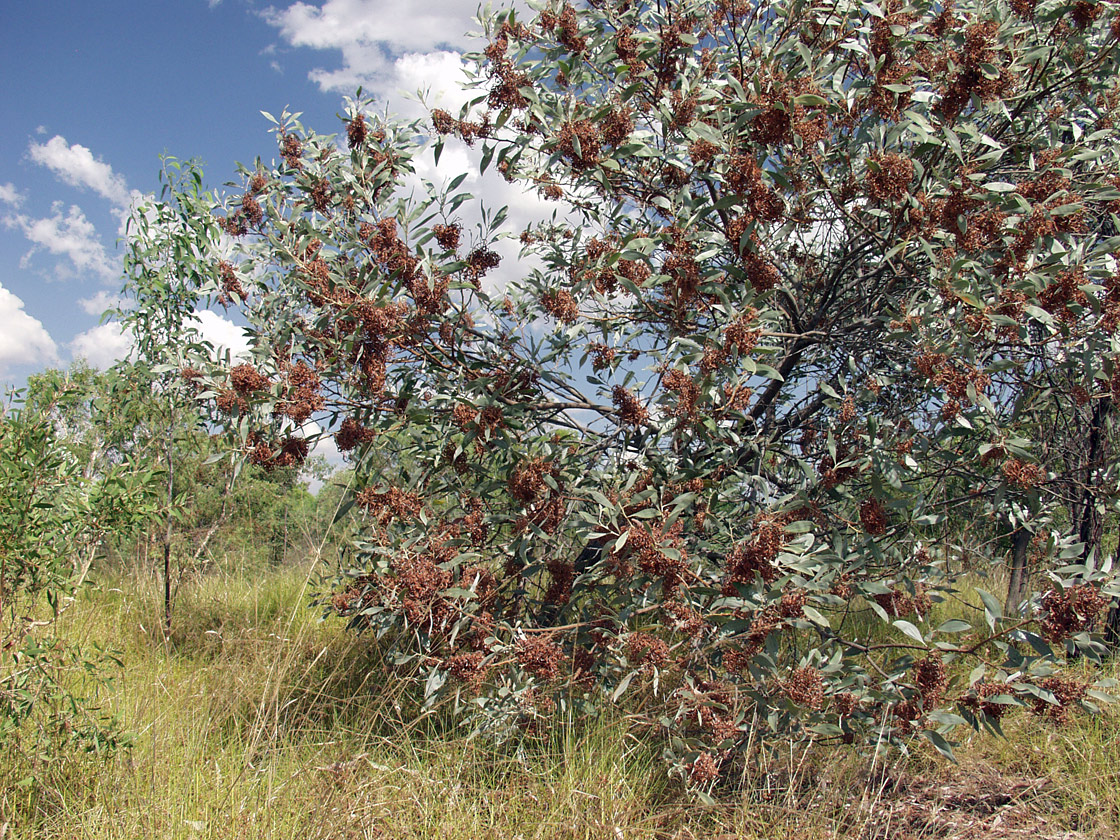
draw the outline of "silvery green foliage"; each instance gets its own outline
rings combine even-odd
[[[239,250],[216,271],[215,292],[243,307],[255,326],[255,360],[207,379],[248,457],[262,463],[296,463],[307,451],[298,427],[317,416],[358,471],[353,502],[368,526],[352,567],[325,604],[386,641],[422,679],[430,705],[448,702],[496,732],[633,699],[633,720],[663,733],[670,763],[703,787],[757,739],[773,736],[881,744],[923,733],[946,754],[956,725],[997,727],[1004,710],[1022,704],[1057,718],[1104,695],[1062,671],[1069,654],[1099,659],[1098,616],[1115,592],[1110,562],[1101,556],[1100,521],[1116,504],[1116,471],[1106,454],[1120,382],[1116,331],[1120,316],[1116,9],[1088,3],[751,3],[726,2],[592,2],[586,10],[549,4],[527,21],[505,12],[488,21],[489,48],[475,58],[478,98],[460,114],[432,112],[436,157],[450,143],[473,145],[487,169],[556,202],[550,220],[511,232],[499,210],[470,230],[463,174],[444,189],[415,190],[418,127],[369,118],[362,101],[348,103],[345,138],[315,134],[289,114],[274,120],[280,161],[248,168],[222,222]],[[988,591],[944,621],[960,571],[1004,563],[1019,537],[1041,596],[1011,617]],[[500,237],[519,234],[525,249],[505,289],[492,283]]]

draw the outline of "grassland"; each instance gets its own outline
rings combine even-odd
[[[563,725],[546,735],[497,748],[459,732],[441,717],[420,715],[405,683],[393,675],[370,640],[355,637],[306,606],[310,569],[289,568],[199,578],[180,593],[171,641],[158,630],[159,600],[154,581],[133,574],[101,578],[62,618],[61,636],[117,650],[123,663],[101,701],[132,734],[132,746],[105,757],[71,752],[36,759],[11,750],[0,754],[0,838],[283,838],[394,838],[570,840],[577,838],[844,838],[848,840],[911,838],[1115,838],[1120,831],[1120,713],[1078,717],[1060,729],[1021,712],[1007,717],[1005,741],[983,734],[961,744],[957,766],[921,749],[876,765],[856,752],[785,746],[719,795],[717,805],[702,805],[666,774],[656,749],[617,718]]]

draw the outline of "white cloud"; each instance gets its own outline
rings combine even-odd
[[[100,317],[105,311],[111,308],[115,308],[121,304],[121,298],[117,294],[104,290],[96,292],[92,297],[79,299],[78,303],[87,314]]]
[[[407,53],[394,62],[394,69],[397,92],[412,98],[417,92],[423,95],[425,105],[429,108],[440,107],[457,116],[464,104],[481,94],[480,89],[466,89],[462,86],[467,80],[467,66],[459,52],[449,51],[440,51],[425,53]],[[395,101],[395,106],[404,118],[426,116],[427,111],[417,103],[413,105]]]
[[[309,76],[324,90],[351,93],[360,85],[380,96],[395,94],[401,85],[410,91],[408,62],[401,66],[398,57],[434,55],[433,62],[450,61],[444,56],[459,56],[451,50],[468,45],[467,31],[479,29],[475,19],[478,0],[447,0],[438,4],[419,4],[412,0],[327,0],[320,6],[298,2],[283,10],[271,8],[264,13],[265,19],[279,30],[281,36],[288,44],[322,50],[335,50],[341,52],[341,66],[332,70],[317,67]]]
[[[45,250],[54,255],[68,257],[77,272],[92,273],[106,280],[119,276],[120,267],[115,265],[98,239],[96,231],[78,206],[71,206],[64,217],[61,202],[56,202],[52,207],[52,216],[45,218],[33,219],[25,215],[11,215],[4,217],[3,224],[7,227],[20,229],[34,247],[21,259],[21,267],[27,267],[36,251]]]
[[[337,468],[343,464],[345,459],[335,443],[333,435],[326,435],[317,439],[310,450],[312,454],[326,459],[331,466]],[[299,435],[308,438],[315,438],[323,433],[323,426],[315,420],[308,420],[299,428]]]
[[[17,208],[21,205],[25,198],[15,187],[12,183],[8,182],[0,185],[0,202],[12,205]]]
[[[24,301],[0,285],[0,371],[14,365],[35,364],[58,361],[57,346],[41,322],[24,311]]]
[[[76,143],[70,146],[61,135],[56,135],[44,144],[30,143],[29,154],[32,160],[50,169],[61,181],[75,187],[92,190],[119,207],[127,207],[131,199],[131,194],[123,177],[113,171],[110,165],[94,157],[90,149]]]
[[[222,355],[228,348],[231,358],[248,357],[249,341],[242,328],[229,319],[209,310],[205,310],[198,313],[194,320],[202,338],[214,345],[216,354]]]
[[[120,323],[110,322],[92,328],[77,335],[69,344],[73,358],[84,358],[91,366],[103,369],[110,367],[116,362],[128,356],[133,344],[131,335],[123,331]]]
[[[82,357],[93,366],[104,368],[129,355],[133,346],[133,337],[117,322],[110,322],[92,328],[76,335],[69,345],[74,358]],[[249,343],[243,329],[227,318],[207,309],[198,313],[192,320],[202,339],[210,342],[215,348],[215,355],[221,357],[228,349],[231,358],[248,357]],[[91,309],[85,305],[107,293],[100,293],[88,301],[82,301],[83,308]]]

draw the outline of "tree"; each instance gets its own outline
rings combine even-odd
[[[123,328],[132,334],[137,363],[125,362],[148,409],[143,420],[152,424],[151,433],[143,437],[162,449],[164,491],[161,515],[163,522],[162,550],[164,594],[164,637],[170,636],[172,616],[172,547],[176,516],[183,503],[183,481],[177,481],[177,445],[190,438],[198,441],[203,419],[194,396],[197,391],[192,382],[193,365],[209,358],[212,347],[200,338],[195,318],[209,280],[209,263],[203,256],[219,245],[220,229],[208,210],[213,199],[201,190],[202,174],[196,163],[184,163],[168,158],[161,173],[162,197],[139,206],[128,221],[124,297],[128,304],[115,313]]]
[[[519,233],[525,249],[505,290],[490,284],[506,214],[484,211],[473,235],[462,223],[473,203],[456,177],[446,191],[413,188],[419,126],[372,119],[360,98],[346,108],[346,150],[285,114],[274,120],[280,162],[242,170],[245,189],[222,212],[237,253],[213,258],[219,296],[242,301],[254,328],[254,363],[211,372],[206,380],[250,462],[299,463],[309,446],[296,430],[312,415],[322,419],[357,471],[353,502],[366,518],[356,568],[331,599],[333,609],[392,642],[423,677],[431,704],[450,698],[492,731],[531,725],[557,705],[580,711],[638,691],[648,700],[632,718],[664,731],[671,763],[702,788],[765,735],[886,743],[921,732],[945,753],[956,724],[994,727],[1008,707],[1024,704],[1058,719],[1102,694],[1063,667],[1066,655],[1101,656],[1092,623],[1116,590],[1106,558],[1084,555],[1083,513],[1063,491],[1084,462],[1062,461],[1028,413],[1048,399],[1056,422],[1107,404],[1120,386],[1116,215],[1120,207],[1116,11],[1092,2],[832,3],[600,2],[583,9],[549,3],[527,24],[508,11],[487,22],[489,45],[476,59],[477,98],[459,115],[433,110],[436,158],[449,141],[481,146],[481,164],[557,203],[555,215]],[[981,590],[978,620],[929,621],[953,590],[958,558],[1001,563],[1025,528],[1040,535],[1063,520],[1074,525],[1033,544],[1049,586],[1021,617]],[[1095,510],[1116,504],[1116,469],[1098,456],[1088,486]],[[972,676],[951,687],[947,675],[967,665]]]

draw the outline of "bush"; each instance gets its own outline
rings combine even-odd
[[[243,170],[245,188],[220,212],[236,253],[203,255],[212,295],[243,310],[256,327],[253,360],[200,378],[249,461],[265,465],[298,464],[309,450],[300,425],[318,416],[353,463],[366,532],[327,607],[393,643],[399,662],[419,669],[431,704],[447,700],[494,733],[640,696],[633,720],[664,732],[668,760],[697,786],[708,787],[760,736],[883,744],[923,733],[946,754],[956,725],[994,728],[1011,705],[1061,713],[1105,695],[1063,669],[1068,657],[1100,658],[1094,620],[1116,591],[1095,525],[1116,500],[1116,467],[1105,457],[1119,380],[1120,279],[1118,275],[1117,17],[1111,7],[1086,3],[750,3],[696,2],[548,5],[529,23],[504,12],[488,22],[489,46],[475,59],[479,96],[461,115],[432,111],[436,158],[448,142],[480,147],[481,164],[557,203],[554,216],[519,233],[525,250],[513,270],[500,263],[506,213],[479,211],[460,187],[414,189],[417,127],[371,118],[363,100],[348,104],[345,148],[286,114],[274,121],[280,161]],[[990,592],[939,623],[961,561],[1001,563],[1010,544],[1027,546],[1046,595],[1009,617]],[[515,279],[500,289],[494,270],[509,270]]]
[[[66,436],[65,415],[58,410],[74,390],[61,385],[33,407],[12,403],[0,418],[0,743],[33,759],[54,759],[70,747],[99,751],[117,746],[122,736],[115,721],[98,707],[96,694],[116,660],[109,652],[84,649],[55,635],[57,622],[85,580],[97,552],[105,540],[143,522],[148,513],[148,475],[125,462],[115,465],[100,462],[85,440]]]

